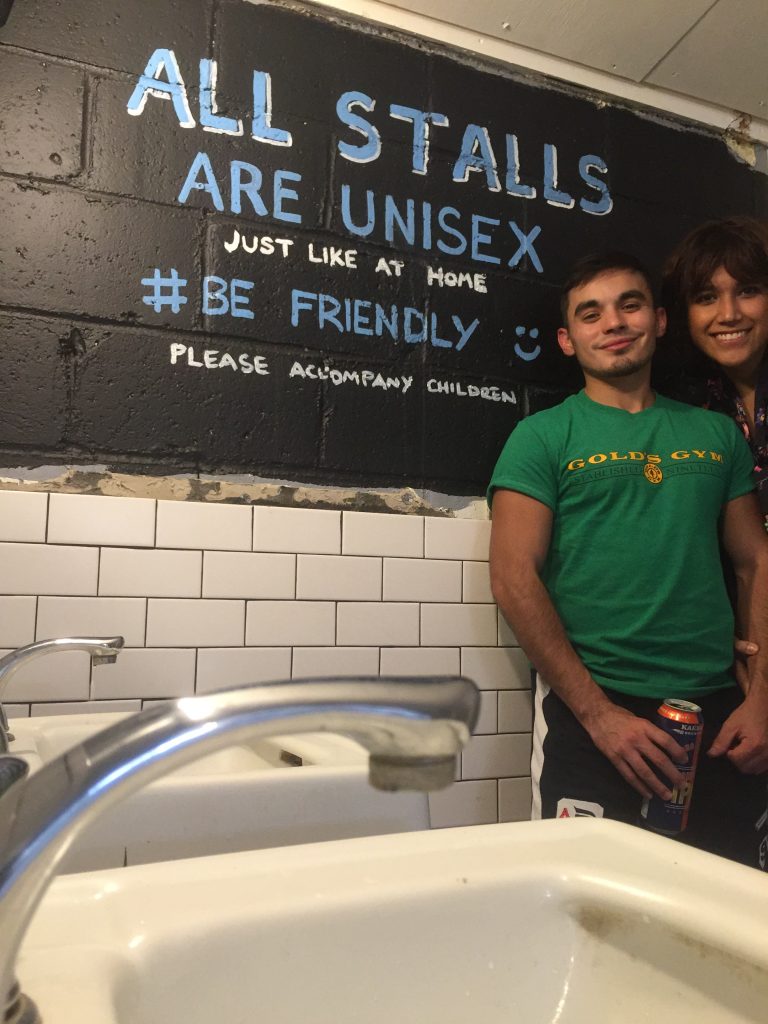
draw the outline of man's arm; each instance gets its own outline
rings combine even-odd
[[[758,774],[768,770],[768,537],[763,526],[756,495],[751,493],[730,501],[724,508],[722,540],[735,569],[737,588],[737,634],[758,642],[759,650],[746,661],[745,701],[727,719],[709,750],[711,756],[726,755],[739,770],[748,774]]]
[[[672,760],[685,761],[685,752],[665,733],[649,722],[612,703],[592,677],[572,646],[540,576],[549,548],[552,522],[552,511],[544,504],[519,492],[499,488],[493,496],[490,565],[493,596],[526,653],[546,681],[571,710],[597,746],[630,785],[646,798],[653,793],[667,799],[671,791],[658,778],[648,763],[654,764],[673,785],[683,781]]]

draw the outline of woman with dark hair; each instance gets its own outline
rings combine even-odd
[[[765,523],[768,530],[768,428],[766,424],[768,394],[768,225],[749,217],[736,217],[705,223],[690,233],[670,255],[663,273],[662,299],[670,320],[669,335],[688,383],[678,396],[733,417],[742,430],[754,457],[757,488]]]

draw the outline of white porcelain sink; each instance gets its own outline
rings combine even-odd
[[[382,793],[368,785],[368,755],[361,745],[346,737],[327,733],[307,733],[238,744],[201,759],[146,787],[92,823],[67,855],[62,871],[81,871],[218,853],[429,828],[428,797],[422,793]],[[33,770],[126,715],[109,713],[13,719],[11,752],[26,759]]]
[[[176,775],[207,775],[301,766],[367,766],[368,756],[363,747],[350,738],[330,733],[308,733],[295,736],[280,736],[238,745],[200,759],[177,771]],[[33,769],[59,755],[93,734],[129,717],[131,713],[94,713],[92,714],[48,716],[13,720],[12,731],[15,738],[10,745],[11,752],[28,758]]]
[[[329,1024],[567,1024],[763,1024],[768,1006],[768,887],[758,873],[631,827],[607,821],[546,821],[387,836],[207,858],[57,879],[43,901],[22,949],[18,972],[23,989],[37,1002],[46,1024],[208,1024],[212,1021]]]

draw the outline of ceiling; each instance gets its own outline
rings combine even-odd
[[[635,83],[651,85],[766,120],[768,116],[768,0],[384,0],[391,6],[607,73]]]

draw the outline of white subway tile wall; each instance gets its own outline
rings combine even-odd
[[[489,824],[498,822],[497,783],[491,779],[482,781],[460,781],[445,790],[430,795],[430,815],[432,827],[446,827],[479,824]]]
[[[342,553],[346,555],[385,555],[403,557],[424,557],[424,521],[422,517],[359,512],[344,512],[342,527]]]
[[[462,600],[466,603],[494,603],[491,591],[488,562],[464,561],[463,566],[463,577]]]
[[[245,643],[252,646],[293,645],[333,645],[335,641],[335,606],[333,602],[305,601],[266,601],[248,601]]]
[[[61,635],[124,635],[128,646],[115,665],[91,666],[88,656],[79,652],[40,658],[14,677],[7,692],[8,710],[17,716],[103,711],[133,711],[150,702],[252,682],[327,675],[467,675],[483,690],[476,732],[462,756],[456,784],[429,797],[433,827],[526,819],[530,812],[530,674],[527,660],[491,600],[487,565],[490,524],[486,521],[386,514],[11,491],[0,491],[0,655],[32,641]]]
[[[156,502],[150,499],[126,499],[118,497],[90,495],[50,494],[47,539],[48,544],[85,544],[141,546],[152,547],[155,542]]]
[[[384,578],[383,597],[385,601],[460,602],[462,587],[462,562],[406,558],[384,558]]]
[[[459,605],[447,604],[421,604],[421,639],[424,644],[433,646],[488,645],[495,643],[496,637],[496,608],[490,605],[464,604]]]
[[[379,676],[380,651],[378,647],[294,647],[291,675],[295,679],[336,675],[352,676]],[[381,674],[385,674],[383,668]]]
[[[292,554],[273,554],[206,551],[203,558],[202,596],[213,598],[239,598],[292,600],[296,595],[296,556]]]
[[[169,698],[188,696],[195,694],[196,653],[194,649],[137,649],[124,650],[114,664],[93,666],[90,695],[96,700]],[[46,660],[53,662],[53,657],[32,662],[42,666]]]
[[[182,647],[243,646],[245,632],[245,602],[240,600],[216,600],[212,599],[186,600],[148,598],[146,634],[147,647]]]
[[[142,701],[138,700],[120,700],[86,701],[81,703],[69,702],[32,703],[30,710],[31,717],[35,717],[66,714],[88,714],[96,712],[109,713],[133,713],[142,709]]]
[[[37,597],[29,596],[9,597],[4,595],[0,600],[0,646],[14,648],[33,642],[35,638],[35,625],[37,610]]]
[[[100,636],[123,635],[127,647],[145,647],[147,616],[147,600],[143,598],[119,598],[40,596],[37,600],[36,640],[70,636]]]
[[[253,551],[265,551],[325,554],[339,554],[341,550],[341,512],[336,511],[256,506],[253,510]]]
[[[425,519],[425,556],[430,559],[441,558],[487,561],[490,541],[490,525],[489,521],[473,520],[462,520],[430,517]]]
[[[99,553],[97,548],[77,547],[14,543],[0,543],[0,591],[4,594],[40,594],[53,595],[65,593],[72,595],[86,596],[97,595],[97,585]]]
[[[192,548],[224,550],[251,550],[252,520],[252,509],[243,505],[159,500],[157,504],[157,519],[156,542],[159,548]]]
[[[495,735],[500,731],[499,724],[499,695],[493,691],[485,691],[481,693],[480,710],[477,723],[474,732],[477,735]]]
[[[297,558],[296,583],[296,597],[301,600],[313,600],[380,601],[382,596],[382,566],[381,559],[368,557],[300,554]]]
[[[499,821],[504,822],[525,820],[530,818],[532,801],[530,778],[517,777],[499,779],[498,784],[499,810]]]
[[[291,647],[255,648],[240,647],[238,648],[200,648],[197,654],[197,683],[196,692],[205,693],[249,683],[275,681],[289,678],[291,671]]]
[[[48,495],[44,493],[5,491],[0,491],[0,535],[5,541],[34,542],[43,543],[46,538]]]
[[[532,694],[530,690],[507,690],[499,693],[498,710],[499,731],[507,733],[513,732],[518,733],[526,732],[532,730],[532,717],[533,713]]]
[[[101,550],[98,577],[98,592],[100,596],[195,597],[201,597],[201,578],[202,552],[196,551],[105,548]],[[220,596],[204,594],[203,596]]]
[[[26,718],[30,717],[30,704],[22,704],[4,703],[3,706],[6,712],[8,719],[17,718]],[[76,707],[79,705],[72,705]]]
[[[460,675],[460,652],[458,648],[400,647],[381,647],[380,670],[381,675]]]
[[[3,697],[13,702],[24,700],[29,702],[70,700],[77,701],[88,700],[90,696],[90,657],[86,652],[66,651],[36,659],[17,668],[6,684]],[[7,650],[1,650],[0,657],[11,652]]]

